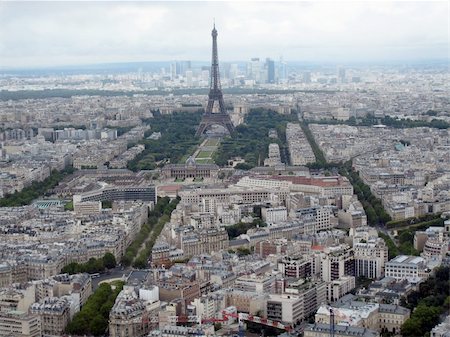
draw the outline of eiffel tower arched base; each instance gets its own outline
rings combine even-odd
[[[234,126],[228,114],[225,114],[217,113],[215,114],[204,114],[201,121],[199,126],[196,132],[196,136],[202,136],[208,128],[212,126],[213,125],[219,125],[223,127],[227,130],[230,135],[232,134],[234,130]]]

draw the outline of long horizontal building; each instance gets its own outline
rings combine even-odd
[[[324,196],[349,195],[353,195],[353,187],[346,177],[339,176],[321,177],[311,177],[284,175],[259,175],[255,176],[246,176],[240,179],[237,185],[243,187],[281,189],[286,189],[292,192],[302,192],[306,194],[316,194]]]
[[[281,189],[274,190],[266,188],[256,188],[232,187],[234,188],[222,189],[209,189],[205,188],[192,190],[185,190],[180,192],[179,195],[181,198],[181,203],[185,205],[198,205],[204,199],[214,199],[220,202],[239,202],[251,204],[252,203],[265,202],[277,199],[281,202],[285,202],[289,194],[289,190]]]
[[[385,264],[385,276],[394,278],[397,280],[408,279],[417,281],[421,278],[427,278],[428,274],[426,271],[427,267],[426,262],[422,257],[401,255],[392,259]]]
[[[355,327],[351,326],[346,326],[336,325],[334,329],[334,337],[378,337],[381,335],[377,332],[366,328]],[[317,323],[307,325],[304,331],[304,337],[321,337],[330,336],[331,330],[329,324]]]
[[[74,203],[94,201],[104,201],[109,200],[113,201],[118,200],[132,201],[136,200],[151,201],[156,202],[157,190],[156,186],[147,186],[105,186],[100,189],[73,196]]]

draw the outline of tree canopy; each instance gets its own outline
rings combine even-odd
[[[30,186],[26,187],[19,192],[14,193],[6,196],[0,200],[0,207],[13,207],[27,205],[31,203],[36,199],[41,196],[45,195],[48,191],[55,187],[62,179],[68,175],[73,173],[76,170],[72,167],[69,167],[61,171],[53,170],[51,175],[44,180],[40,182],[34,181]]]
[[[200,138],[195,137],[196,128],[200,122],[201,116],[200,110],[198,113],[178,112],[167,115],[162,115],[154,111],[154,118],[145,120],[151,127],[150,133],[155,132],[161,132],[161,138],[157,140],[151,139],[144,139],[138,143],[145,144],[145,150],[139,154],[132,160],[127,163],[127,167],[131,170],[136,171],[144,169],[155,169],[158,165],[161,166],[168,162],[173,163],[177,163],[188,154],[193,152],[200,142]],[[146,136],[150,135],[147,132]]]
[[[434,274],[430,276],[427,280],[419,285],[419,289],[410,293],[407,297],[403,299],[401,304],[413,310],[410,318],[406,320],[401,329],[402,336],[407,337],[423,337],[435,326],[439,323],[441,314],[448,310],[448,304],[450,301],[449,295],[450,291],[450,266],[441,266],[435,270]]]
[[[85,273],[95,273],[104,272],[105,268],[110,269],[115,268],[116,264],[116,260],[113,254],[108,252],[102,257],[97,259],[95,258],[91,258],[85,263],[81,263],[73,262],[69,264],[62,268],[61,272],[70,274]]]
[[[122,289],[124,282],[116,282],[114,291],[109,283],[104,283],[100,284],[96,291],[92,294],[79,312],[75,314],[72,320],[66,327],[66,333],[80,336],[87,335],[100,336],[104,335],[108,325],[109,313],[114,304],[116,298]]]
[[[225,166],[230,158],[237,157],[241,157],[245,160],[245,164],[240,164],[235,168],[246,169],[261,165],[268,153],[268,147],[270,143],[276,143],[279,145],[281,158],[283,162],[289,162],[285,132],[287,122],[298,122],[296,115],[283,115],[271,110],[260,108],[253,109],[245,116],[243,124],[237,126],[233,135],[222,140],[217,151],[213,154],[215,163],[221,166]],[[276,129],[278,136],[277,140],[269,137],[269,129]]]

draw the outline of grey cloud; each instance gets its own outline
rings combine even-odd
[[[4,2],[0,4],[0,64],[4,66],[36,66],[77,63],[166,60],[185,58],[195,60],[208,60],[210,56],[210,31],[214,16],[219,32],[219,55],[222,60],[244,60],[254,56],[275,58],[282,54],[288,60],[330,61],[334,58],[345,60],[404,58],[443,58],[448,56],[448,2],[228,2],[153,2]]]

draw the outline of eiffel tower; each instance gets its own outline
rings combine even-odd
[[[226,111],[223,99],[223,95],[221,90],[218,59],[217,40],[217,31],[214,24],[212,32],[212,61],[208,104],[199,126],[196,132],[196,136],[201,136],[207,129],[209,127],[213,125],[222,125],[231,135],[234,130],[234,127],[230,118]],[[218,112],[213,112],[215,102],[218,102]]]

